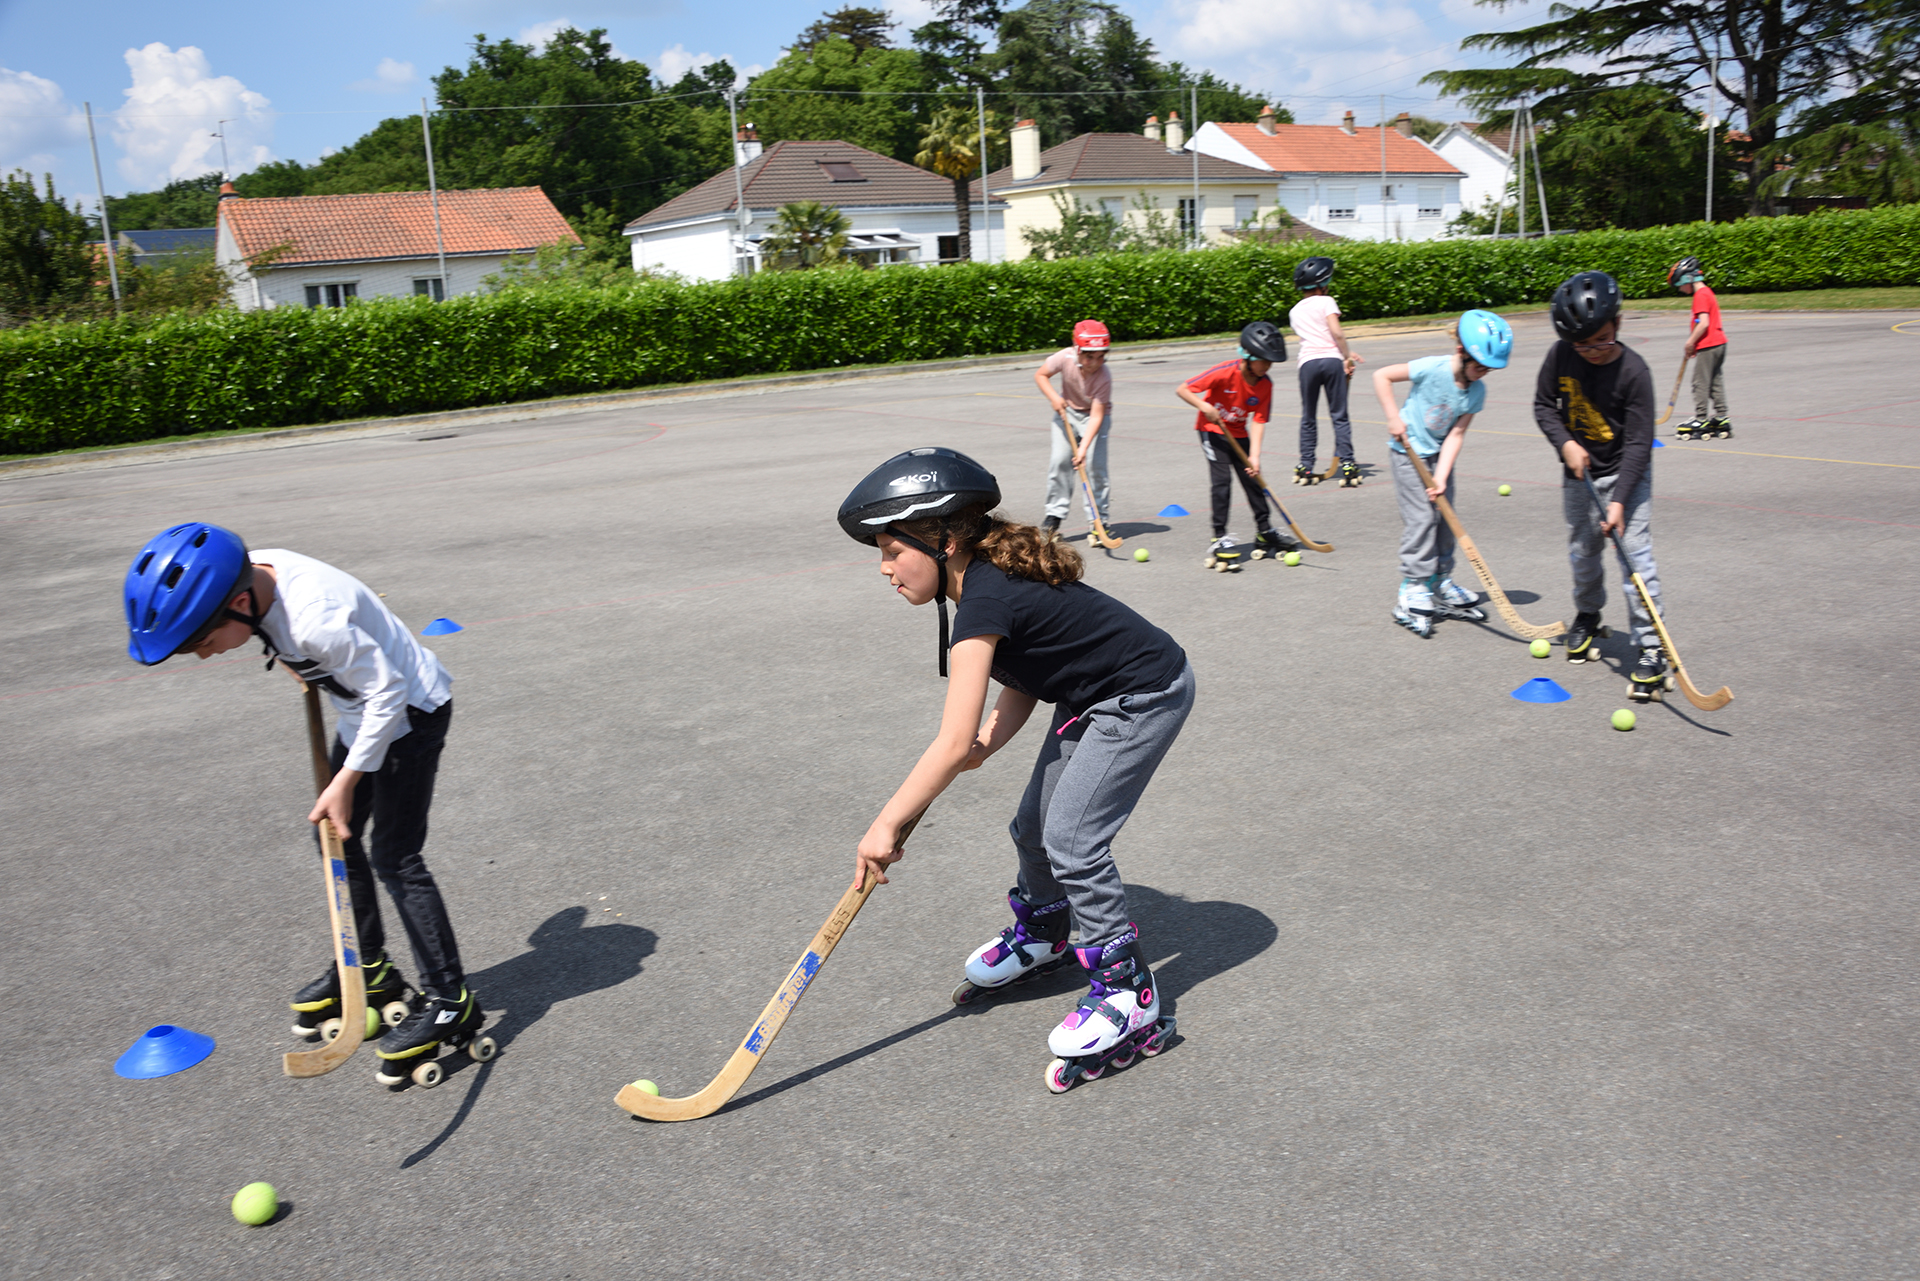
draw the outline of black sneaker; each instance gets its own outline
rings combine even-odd
[[[339,973],[335,964],[329,964],[324,974],[300,990],[289,1004],[297,1016],[292,1030],[295,1035],[309,1040],[321,1035],[321,1024],[340,1015]],[[362,967],[367,1007],[380,1012],[384,1022],[390,1026],[398,1023],[412,1010],[409,994],[412,989],[384,954]]]
[[[1637,701],[1646,702],[1658,695],[1667,687],[1670,679],[1664,653],[1660,648],[1644,649],[1630,673],[1630,697]]]
[[[1058,540],[1058,532],[1062,524],[1062,518],[1049,515],[1044,518],[1042,526],[1043,532],[1047,534],[1050,539]]]
[[[1606,634],[1601,624],[1601,616],[1597,613],[1579,613],[1565,635],[1566,660],[1572,663],[1585,663],[1598,658],[1594,648],[1594,640]]]

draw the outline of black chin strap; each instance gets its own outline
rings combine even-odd
[[[891,533],[902,542],[935,560],[937,573],[936,602],[939,617],[938,668],[940,677],[948,677],[949,620],[946,606],[946,568],[949,557],[944,545],[948,541],[943,528],[942,547],[938,550],[896,528]]]
[[[287,658],[279,652],[271,637],[261,626],[265,616],[265,612],[244,614],[230,607],[225,610],[227,619],[247,624],[255,636],[261,641],[266,659],[265,670],[271,671],[277,661],[282,663],[304,681],[351,701],[357,700],[358,695],[340,683],[331,675],[321,671],[318,663],[310,660],[298,661]],[[258,610],[257,592],[249,588],[250,610]]]

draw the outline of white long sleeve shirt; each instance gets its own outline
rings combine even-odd
[[[330,678],[346,695],[328,690],[338,714],[338,737],[349,746],[344,767],[368,773],[382,768],[389,745],[409,732],[408,706],[434,712],[451,697],[451,678],[432,651],[421,645],[372,590],[353,577],[321,561],[282,549],[253,550],[250,560],[273,568],[277,582],[275,601],[259,625],[291,669],[309,679]]]

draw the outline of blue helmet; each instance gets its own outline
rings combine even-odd
[[[155,666],[192,645],[224,617],[226,603],[243,587],[251,566],[244,542],[229,529],[196,522],[175,525],[149,541],[135,558],[126,575],[123,593],[130,635],[129,653],[134,662]]]
[[[1459,341],[1469,357],[1489,369],[1501,369],[1508,365],[1513,345],[1513,333],[1509,324],[1499,315],[1483,309],[1473,309],[1462,314],[1457,327]]]

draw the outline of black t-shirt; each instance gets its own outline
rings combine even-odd
[[[1186,655],[1172,637],[1123,604],[1080,581],[1056,587],[1009,575],[985,559],[975,558],[966,569],[951,631],[952,643],[976,636],[999,636],[991,677],[1006,687],[1070,708],[1076,714],[1101,701],[1127,694],[1159,691],[1171,685],[1185,667]]]
[[[1628,347],[1611,364],[1593,365],[1574,351],[1569,341],[1557,341],[1544,360],[1536,385],[1535,412],[1537,425],[1559,451],[1566,441],[1577,438],[1591,456],[1590,473],[1596,476],[1618,475],[1614,495],[1623,503],[1650,466],[1655,416],[1652,377],[1644,358]]]

